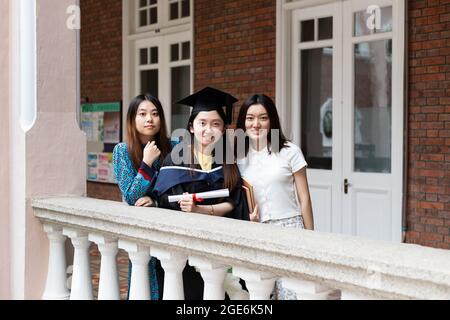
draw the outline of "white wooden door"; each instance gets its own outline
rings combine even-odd
[[[296,10],[293,14],[292,24],[293,46],[293,75],[292,88],[294,141],[300,144],[309,165],[308,176],[312,198],[316,230],[362,236],[380,240],[401,241],[403,149],[403,58],[401,14],[404,10],[399,1],[383,0],[349,0],[328,5]],[[332,39],[329,39],[330,20],[332,16]]]
[[[403,46],[399,40],[401,32],[399,28],[402,22],[400,12],[403,1],[381,0],[352,0],[344,3],[344,56],[343,133],[343,176],[344,180],[343,205],[343,233],[364,236],[374,239],[400,242],[401,238],[403,134]]]

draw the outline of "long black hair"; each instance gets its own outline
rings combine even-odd
[[[270,155],[272,151],[276,153],[280,151],[284,148],[288,148],[287,142],[289,141],[285,136],[282,131],[278,114],[275,104],[271,98],[263,94],[255,94],[245,101],[242,106],[240,110],[237,122],[237,129],[240,129],[246,132],[245,123],[248,110],[251,106],[259,104],[263,106],[267,112],[270,122],[270,126],[269,131],[267,137],[267,147]],[[279,130],[278,141],[279,150],[272,150],[271,146],[272,142],[271,130]],[[249,149],[249,140],[248,135],[245,140],[245,156],[247,156]]]
[[[167,128],[163,108],[160,101],[157,98],[150,94],[143,94],[135,97],[130,103],[127,114],[127,147],[133,163],[134,167],[138,170],[142,162],[143,154],[142,144],[139,138],[139,133],[137,132],[135,120],[136,120],[136,115],[140,104],[145,101],[151,102],[157,109],[160,119],[160,131],[156,134],[155,139],[156,146],[161,150],[160,160],[161,164],[167,154],[169,154],[171,147],[167,132]]]

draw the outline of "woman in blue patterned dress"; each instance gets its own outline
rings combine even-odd
[[[123,200],[131,206],[137,206],[146,207],[155,206],[156,202],[152,197],[152,193],[156,179],[160,169],[160,165],[162,161],[171,151],[171,143],[168,137],[166,124],[163,109],[159,100],[150,94],[136,96],[131,102],[127,114],[127,142],[116,145],[113,152],[113,163],[115,176],[122,194]],[[151,298],[153,300],[160,299],[158,282],[156,276],[155,267],[159,262],[156,258],[152,257],[149,263]],[[130,286],[131,264],[129,260],[129,273],[128,280]]]

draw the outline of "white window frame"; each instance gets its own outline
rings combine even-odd
[[[130,0],[134,2],[134,12],[135,30],[138,32],[143,32],[153,30],[160,28],[162,19],[162,16],[160,8],[161,7],[160,2],[165,0],[157,0],[157,4],[155,5],[151,5],[157,8],[157,23],[155,24],[143,26],[139,26],[140,16],[140,10],[141,12],[139,5],[140,0]]]
[[[134,2],[134,27],[135,33],[141,33],[158,30],[169,27],[172,27],[189,23],[193,20],[193,0],[190,0],[190,15],[191,16],[173,20],[169,20],[170,12],[169,1],[165,0],[158,0],[156,5],[157,9],[157,17],[158,21],[156,24],[144,26],[139,26],[139,0],[127,0]]]

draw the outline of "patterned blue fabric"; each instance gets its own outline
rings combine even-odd
[[[146,180],[142,174],[137,171],[133,164],[127,148],[126,143],[120,143],[115,146],[113,153],[113,165],[115,177],[122,194],[123,200],[133,207],[137,200],[145,196],[151,196],[158,173],[161,167],[159,160],[155,161],[150,169],[145,171],[148,173],[152,173],[152,175],[149,174],[151,181]],[[151,300],[159,300],[159,295],[158,284],[156,274],[156,258],[152,257],[148,265],[149,269],[149,273],[151,296]],[[130,288],[130,283],[132,267],[131,263],[129,260],[128,281],[128,288]],[[180,141],[171,141],[172,148]]]
[[[147,195],[150,196],[156,179],[156,173],[159,172],[160,165],[158,160],[154,162],[151,169],[155,172],[155,176],[153,176],[151,181],[146,180],[142,174],[137,171],[133,164],[127,149],[126,143],[120,143],[115,146],[113,153],[113,164],[115,177],[121,191],[123,198],[128,204],[133,206],[137,200]]]

